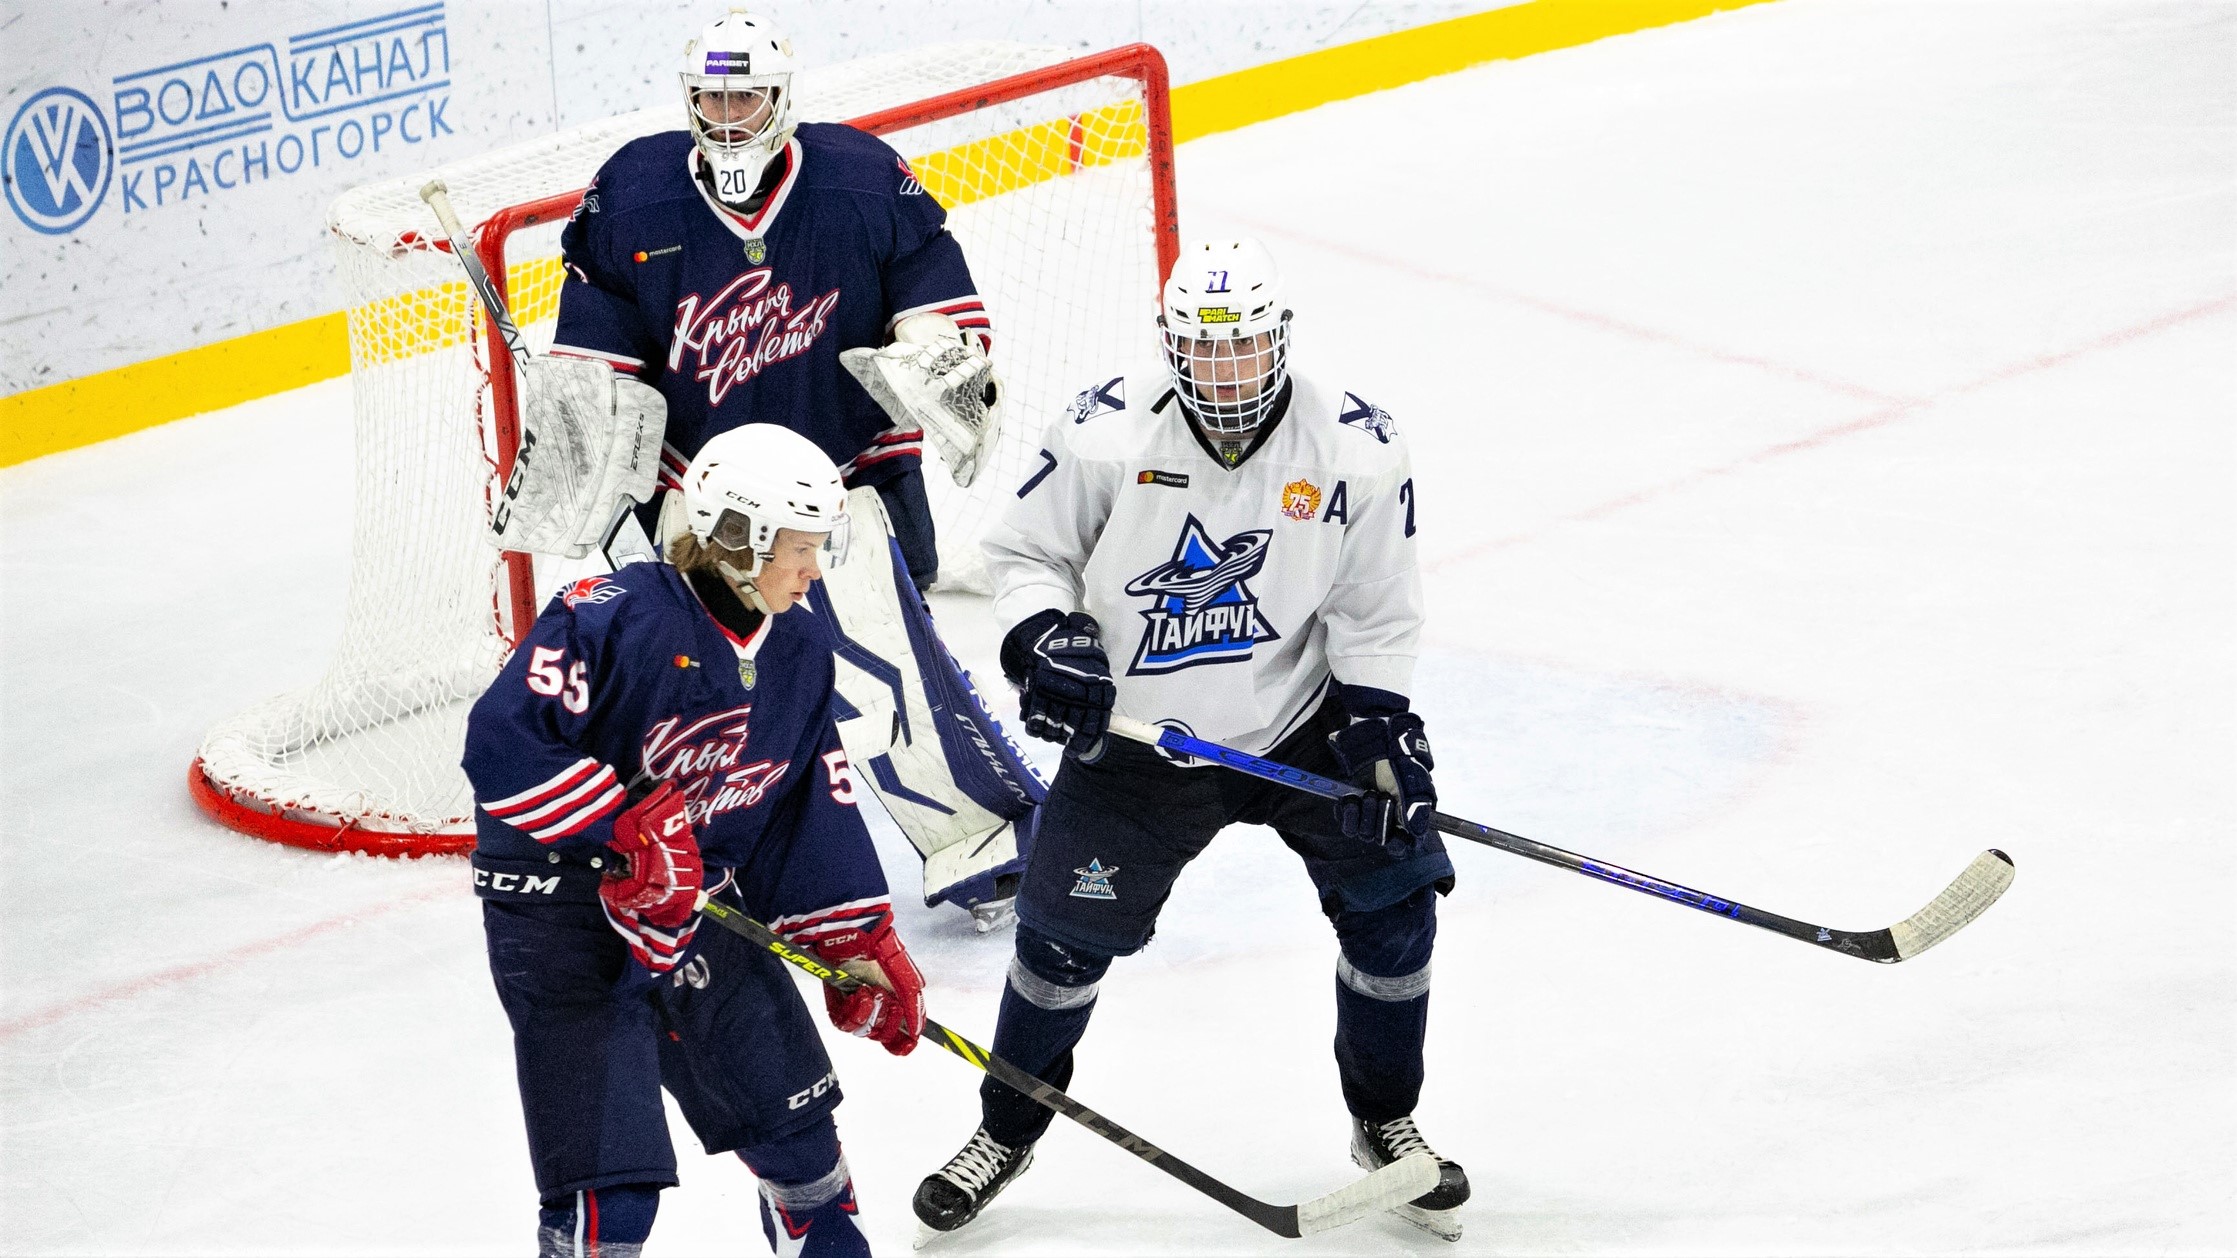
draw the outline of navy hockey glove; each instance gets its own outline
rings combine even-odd
[[[1084,612],[1065,614],[1049,608],[1022,621],[1006,635],[1000,653],[1003,672],[1020,691],[1021,717],[1028,735],[1066,744],[1069,752],[1092,758],[1103,740],[1115,698],[1115,687],[1096,621]]]
[[[1405,849],[1429,837],[1437,798],[1431,774],[1434,764],[1422,721],[1415,713],[1401,712],[1361,717],[1329,736],[1329,742],[1346,776],[1369,793],[1335,801],[1339,823],[1347,838]]]

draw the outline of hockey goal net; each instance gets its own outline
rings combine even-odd
[[[534,349],[548,347],[560,292],[559,233],[596,168],[625,140],[680,126],[682,106],[627,115],[344,194],[328,211],[348,307],[355,444],[352,564],[342,640],[325,676],[305,690],[279,695],[211,729],[189,773],[190,788],[204,809],[232,828],[295,846],[395,855],[462,851],[472,845],[472,796],[459,765],[467,710],[556,585],[595,568],[498,554],[485,540],[491,494],[518,441],[514,369],[417,190],[439,176]],[[1041,426],[1081,388],[1153,351],[1156,293],[1177,252],[1166,70],[1156,50],[1141,44],[1076,59],[1060,49],[968,42],[811,69],[796,77],[798,118],[846,121],[887,138],[948,211],[994,325],[995,360],[1008,388],[1002,444],[969,490],[955,490],[928,448],[926,473],[941,541],[941,587],[984,588],[978,538],[1035,458]]]

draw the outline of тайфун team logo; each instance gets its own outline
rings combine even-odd
[[[1244,583],[1263,569],[1272,530],[1249,530],[1215,543],[1197,518],[1188,516],[1172,559],[1128,582],[1126,593],[1153,598],[1152,606],[1140,612],[1146,622],[1140,646],[1128,671],[1133,674],[1167,673],[1198,665],[1249,659],[1257,642],[1278,640],[1280,636],[1260,615],[1257,598]]]

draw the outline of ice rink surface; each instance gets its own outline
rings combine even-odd
[[[1432,633],[1417,678],[1447,810],[1814,922],[1870,929],[1910,914],[1986,846],[2013,853],[2020,876],[2003,903],[1935,953],[1874,967],[1483,849],[1460,851],[1437,956],[1424,1129],[1475,1181],[1465,1240],[1448,1247],[1389,1219],[1284,1243],[1061,1121],[1026,1174],[979,1223],[927,1253],[2225,1254],[2237,1250],[2237,996],[2230,941],[2237,729],[2237,10],[2225,4],[1783,2],[1387,91],[1186,145],[1179,162],[1185,232],[1261,234],[1292,276],[1297,365],[1386,406],[1414,444]],[[239,837],[202,819],[183,786],[191,751],[210,722],[320,673],[338,634],[349,548],[347,382],[337,381],[0,472],[5,598],[0,1250],[16,1254],[525,1253],[534,1207],[508,1046],[462,864],[320,856]],[[1074,1084],[1079,1098],[1258,1197],[1297,1201],[1351,1177],[1331,1055],[1333,946],[1301,870],[1266,831],[1232,831],[1183,878],[1151,950],[1113,969]],[[840,1039],[841,1124],[873,1244],[907,1250],[910,1190],[971,1132],[976,1072],[930,1049],[904,1061]],[[937,1018],[989,1039],[1007,945],[914,905],[915,859],[879,833]],[[648,1254],[762,1254],[747,1172],[701,1153],[677,1123],[683,1167]],[[996,640],[982,603],[941,599],[949,640],[988,677]]]

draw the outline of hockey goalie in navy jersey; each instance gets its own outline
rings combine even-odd
[[[477,799],[474,868],[497,991],[513,1027],[518,1077],[541,1208],[541,1254],[635,1254],[649,1232],[661,1189],[678,1181],[660,1093],[665,1086],[709,1153],[735,1151],[761,1180],[762,1223],[777,1253],[868,1254],[832,1116],[841,1092],[816,1030],[784,964],[724,929],[700,930],[699,896],[718,897],[791,938],[874,976],[880,986],[826,999],[833,1024],[907,1054],[922,1027],[921,979],[895,932],[886,884],[856,806],[859,783],[837,736],[830,623],[802,602],[824,557],[847,547],[846,497],[836,467],[808,440],[777,426],[749,425],[711,438],[681,478],[685,530],[668,545],[669,563],[641,563],[577,582],[553,601],[471,713],[463,762]]]
[[[1043,788],[934,633],[920,593],[937,578],[938,553],[921,463],[929,439],[958,485],[968,485],[999,436],[1002,384],[989,358],[993,328],[944,211],[892,147],[848,125],[796,121],[792,44],[766,20],[734,10],[688,44],[680,74],[689,127],[627,142],[599,170],[562,235],[564,276],[553,348],[523,368],[523,452],[511,471],[493,530],[502,549],[580,558],[619,528],[652,538],[633,553],[656,551],[674,532],[675,479],[710,437],[746,423],[779,424],[803,435],[842,469],[861,541],[852,565],[833,570],[818,597],[842,654],[836,683],[855,709],[841,735],[867,771],[867,783],[926,860],[925,899],[971,908],[984,930],[1004,920]],[[608,557],[623,563],[632,546],[605,541]]]
[[[993,1052],[1062,1089],[1111,962],[1146,945],[1178,873],[1229,823],[1266,823],[1302,858],[1337,937],[1335,1054],[1355,1160],[1372,1169],[1428,1148],[1412,1116],[1421,1090],[1436,897],[1452,885],[1453,868],[1429,822],[1436,801],[1428,742],[1407,697],[1422,619],[1408,450],[1389,415],[1341,385],[1288,370],[1289,313],[1272,259],[1256,241],[1187,244],[1163,292],[1163,364],[1094,384],[1044,430],[1039,465],[986,542],[1005,674],[1019,689],[1027,733],[1067,744],[1018,896],[1015,953],[999,1008]],[[963,1227],[1029,1163],[1048,1116],[1027,1097],[990,1078],[982,1087],[982,1124],[954,1159],[919,1185],[915,1213],[934,1232]],[[1337,805],[1214,765],[1171,763],[1157,750],[1105,734],[1113,710],[1356,782],[1371,792]],[[1452,1238],[1469,1185],[1460,1167],[1442,1158],[1439,1185],[1402,1209],[1410,1220]]]

